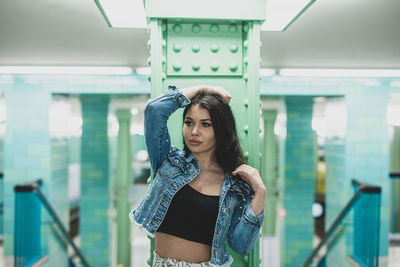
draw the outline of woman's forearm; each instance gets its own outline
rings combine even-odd
[[[262,213],[264,206],[266,195],[266,191],[265,187],[256,191],[250,205],[253,210],[253,211],[256,216]]]

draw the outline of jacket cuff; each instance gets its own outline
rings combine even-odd
[[[253,210],[250,205],[247,205],[244,211],[243,217],[246,223],[252,226],[260,228],[262,225],[264,218],[264,209],[261,214],[257,215],[255,215]]]
[[[169,93],[170,92],[174,92],[175,94],[173,97],[173,98],[179,107],[186,107],[191,102],[180,90],[175,87],[177,86],[168,86]]]

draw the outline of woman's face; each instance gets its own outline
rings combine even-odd
[[[208,111],[197,104],[195,104],[189,109],[184,120],[183,131],[184,138],[186,146],[188,147],[193,154],[208,153],[211,155],[214,150],[216,142],[214,130],[212,124],[211,118]]]

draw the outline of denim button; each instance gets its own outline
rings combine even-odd
[[[172,183],[172,184],[175,188],[179,188],[177,184],[176,183]]]
[[[224,208],[223,207],[222,212],[225,212],[227,210]]]

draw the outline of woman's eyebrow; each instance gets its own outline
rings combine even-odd
[[[202,119],[199,121],[212,121],[212,120],[208,118],[206,119]],[[185,119],[193,120],[191,117],[187,116]]]

